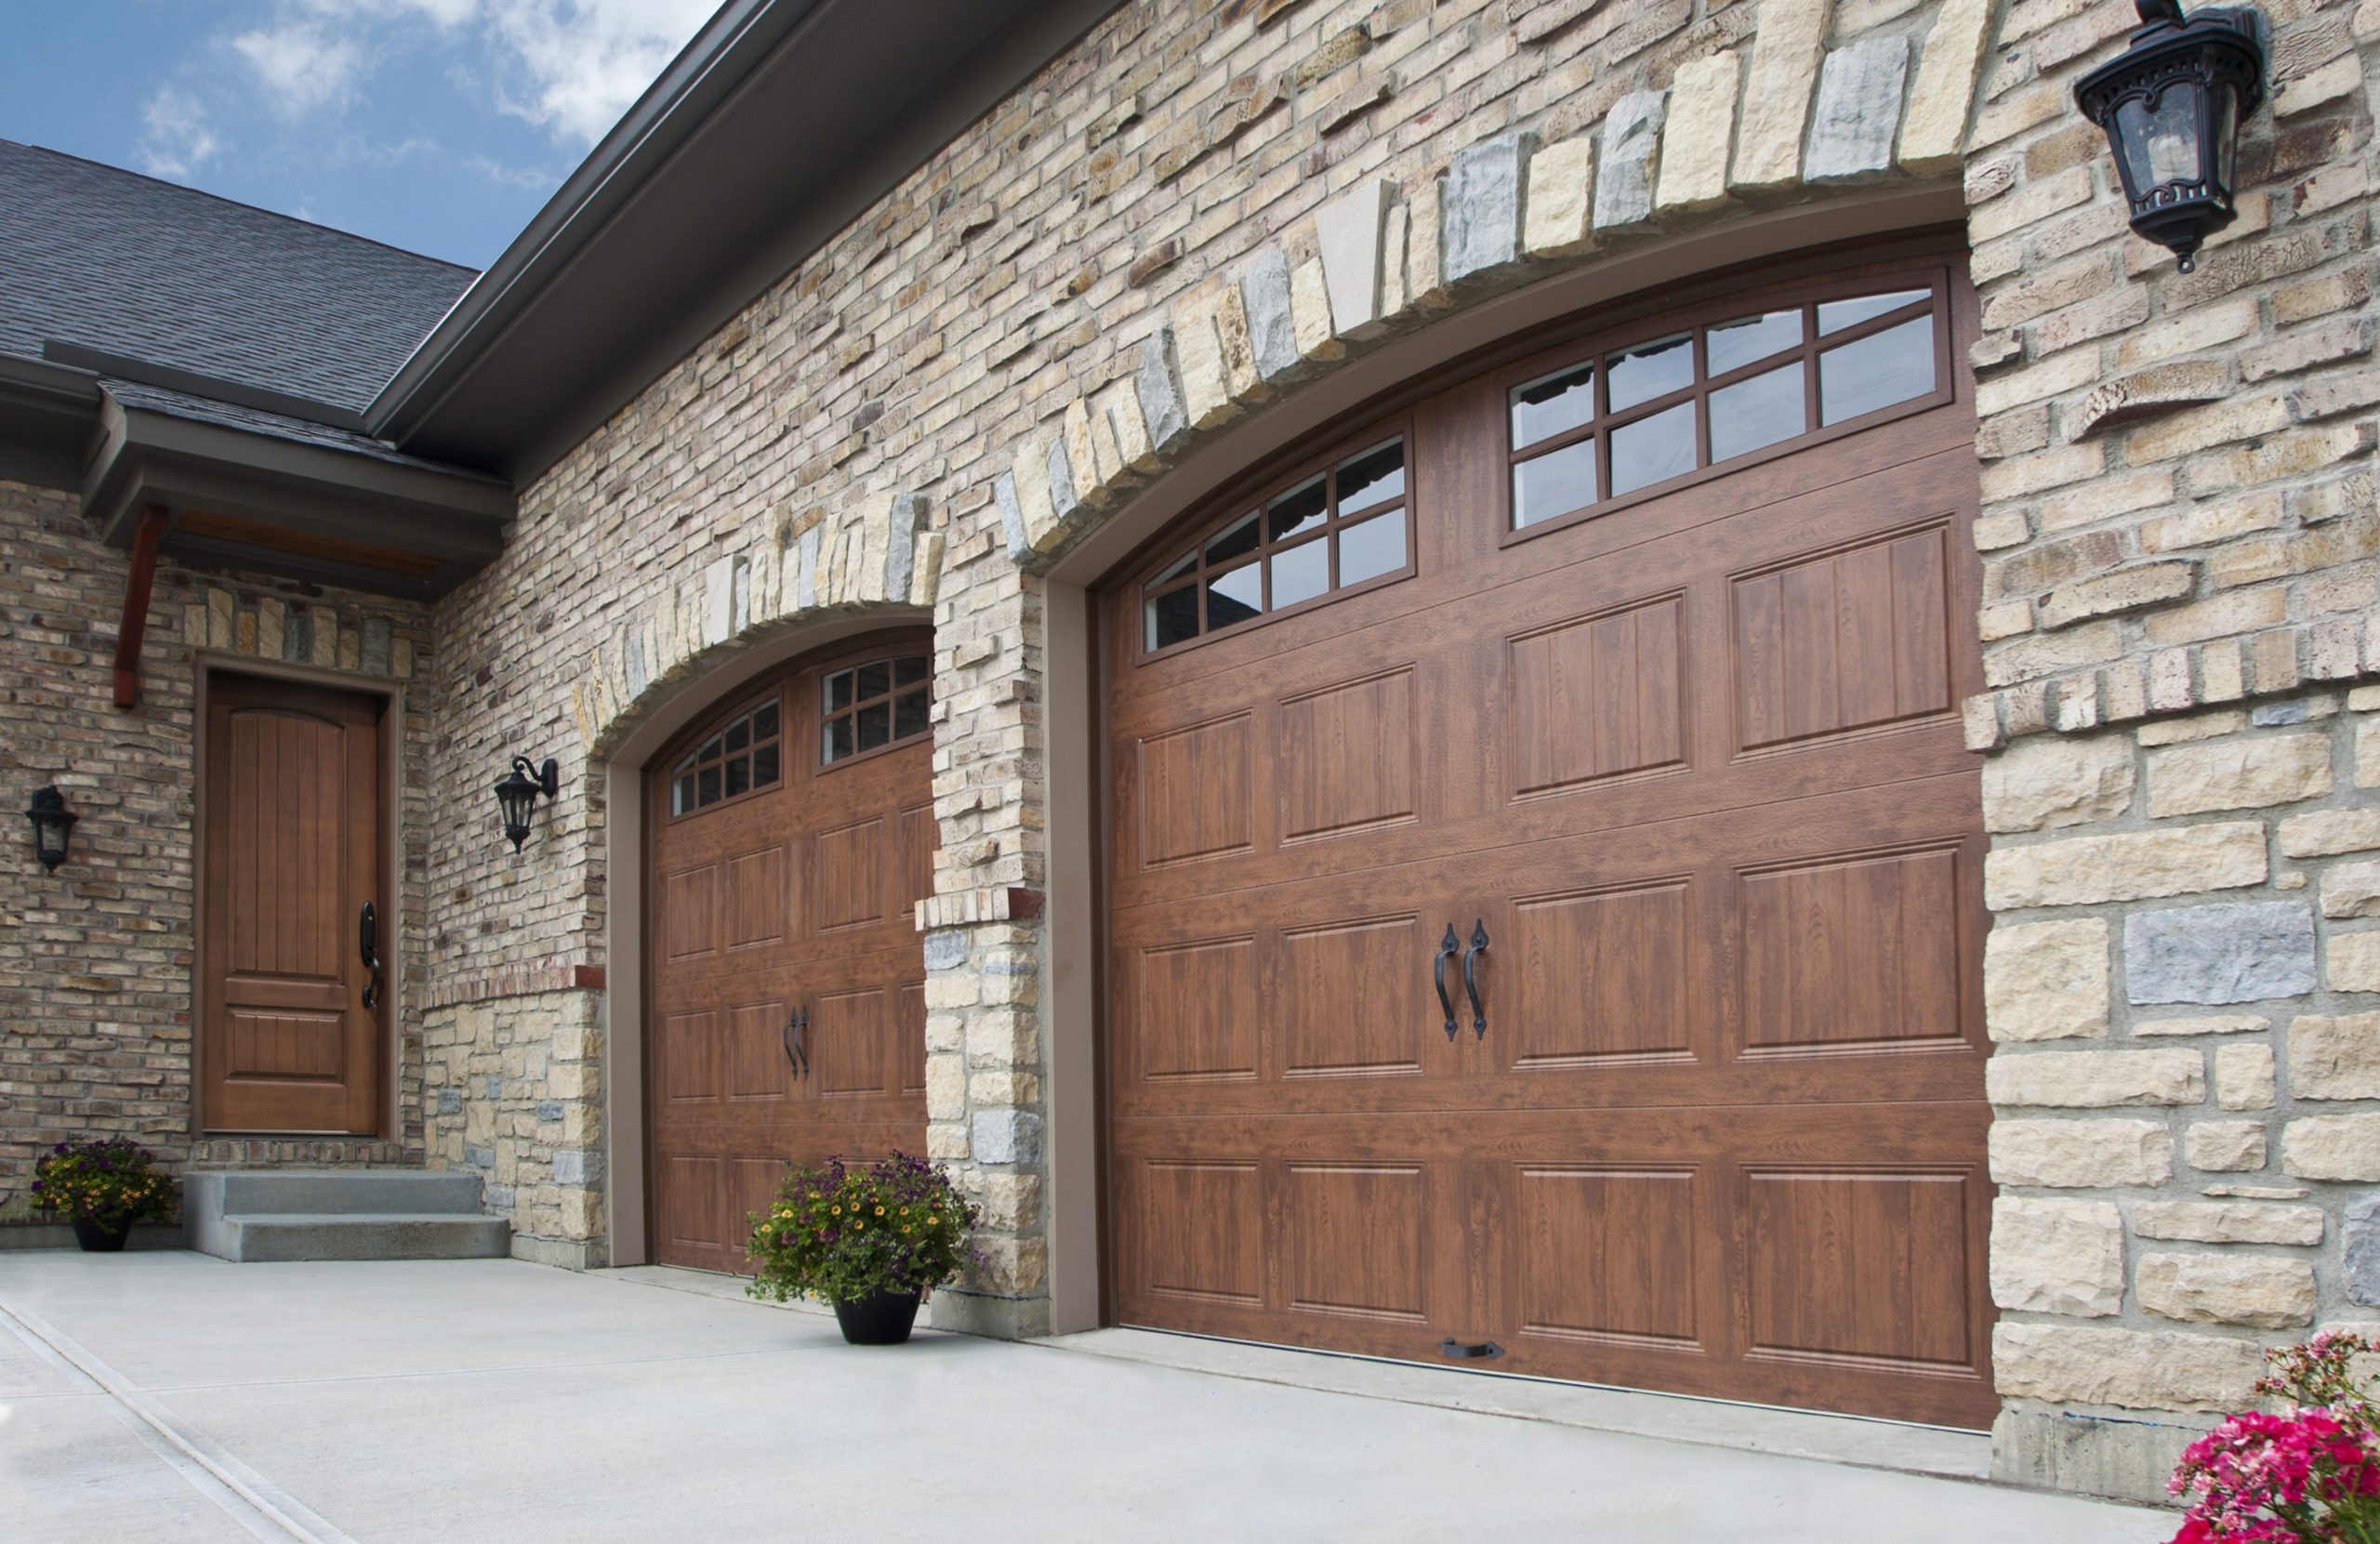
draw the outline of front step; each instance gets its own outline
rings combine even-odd
[[[482,1180],[477,1174],[417,1170],[275,1170],[268,1171],[199,1171],[184,1175],[183,1228],[186,1247],[234,1261],[502,1258],[509,1255],[510,1228],[507,1220],[482,1212]]]

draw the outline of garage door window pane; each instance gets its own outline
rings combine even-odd
[[[1222,627],[1260,615],[1263,609],[1261,587],[1261,566],[1253,563],[1207,582],[1207,623],[1210,629]]]
[[[1577,429],[1593,418],[1593,366],[1591,363],[1514,388],[1511,394],[1512,438],[1514,448],[1523,448]]]
[[[1277,610],[1327,593],[1329,587],[1327,541],[1315,540],[1276,554],[1272,559],[1272,605]]]
[[[1584,508],[1597,500],[1596,442],[1590,438],[1514,468],[1514,526],[1523,527]]]
[[[1695,469],[1695,406],[1689,401],[1611,431],[1612,493],[1617,496]]]
[[[1196,587],[1185,587],[1146,601],[1147,626],[1145,648],[1154,651],[1194,638],[1198,634],[1197,592]]]
[[[1400,510],[1347,527],[1340,534],[1340,584],[1353,585],[1405,567],[1406,519]]]
[[[1712,326],[1706,335],[1708,374],[1717,377],[1803,342],[1803,316],[1799,309],[1770,312]]]
[[[1649,343],[1606,359],[1608,411],[1616,413],[1692,385],[1695,376],[1690,334]]]
[[[1269,541],[1280,542],[1317,528],[1327,521],[1329,503],[1324,477],[1316,476],[1309,482],[1273,500],[1268,507],[1265,535]]]
[[[1930,297],[1931,290],[1917,289],[1822,303],[1818,308],[1818,335],[1825,337]]]
[[[823,684],[820,700],[825,718],[820,737],[822,760],[831,763],[903,741],[929,731],[931,656],[914,654],[872,661],[832,676]]]
[[[1223,561],[1254,550],[1260,542],[1256,515],[1250,513],[1208,541],[1205,551],[1206,561],[1211,564]]]
[[[1790,364],[1712,392],[1710,399],[1712,455],[1714,463],[1802,434],[1806,428],[1803,378],[1805,364],[1798,358]]]
[[[1819,355],[1819,389],[1822,424],[1838,423],[1895,403],[1931,394],[1935,389],[1935,345],[1933,318],[1922,316]]]
[[[1402,495],[1405,490],[1404,442],[1396,440],[1341,464],[1337,469],[1336,511],[1341,514],[1364,509]]]

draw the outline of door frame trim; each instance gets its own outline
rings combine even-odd
[[[377,1131],[368,1134],[289,1133],[309,1140],[403,1141],[390,1134],[402,1132],[403,1010],[408,984],[403,944],[408,923],[426,923],[426,918],[408,916],[403,878],[403,833],[401,799],[404,771],[405,681],[392,678],[359,676],[329,668],[202,648],[193,653],[192,862],[192,951],[190,983],[192,1029],[187,1133],[195,1142],[213,1135],[204,1124],[204,1079],[205,909],[203,893],[205,867],[209,707],[214,679],[224,674],[281,680],[382,699],[380,816],[382,826],[383,900],[398,947],[385,952],[385,1012],[380,1026],[381,1092],[377,1103]],[[225,1137],[273,1136],[277,1133],[226,1132]]]
[[[603,992],[604,1209],[608,1264],[619,1266],[651,1262],[648,1131],[645,1111],[646,933],[644,911],[649,886],[644,778],[649,767],[685,730],[737,693],[749,691],[763,676],[806,654],[876,632],[933,626],[932,613],[925,608],[885,606],[746,637],[743,647],[709,668],[654,693],[641,708],[641,720],[589,767],[600,773],[606,812],[602,847],[609,889],[604,931],[607,989]]]

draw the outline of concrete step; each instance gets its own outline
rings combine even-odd
[[[502,1258],[509,1253],[509,1224],[482,1210],[482,1177],[474,1173],[417,1170],[293,1170],[192,1171],[183,1178],[183,1232],[186,1247],[232,1260],[354,1260]]]
[[[312,1260],[366,1260],[505,1258],[510,1253],[510,1226],[504,1218],[488,1216],[460,1216],[448,1213],[362,1215],[351,1213],[272,1213],[225,1216],[220,1221],[230,1247],[222,1257],[239,1262]]]

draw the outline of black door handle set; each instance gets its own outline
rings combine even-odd
[[[788,1065],[797,1078],[807,1078],[810,1071],[809,1054],[804,1037],[809,1027],[809,1016],[806,1010],[797,1007],[792,1011],[781,1034],[781,1042]]]
[[[382,967],[379,955],[378,922],[376,904],[368,901],[363,906],[360,917],[358,937],[361,960],[370,976],[362,996],[362,1006],[368,1010],[377,1009],[382,983]]]
[[[1459,941],[1454,926],[1450,922],[1438,947],[1433,969],[1435,986],[1444,1012],[1444,1028],[1449,1042],[1456,1038],[1458,1032],[1457,1015],[1447,981],[1447,961],[1461,953],[1462,983],[1471,1008],[1475,1038],[1484,1039],[1488,1023],[1476,971],[1477,957],[1488,948],[1490,941],[1482,919],[1477,919],[1467,950]]]

